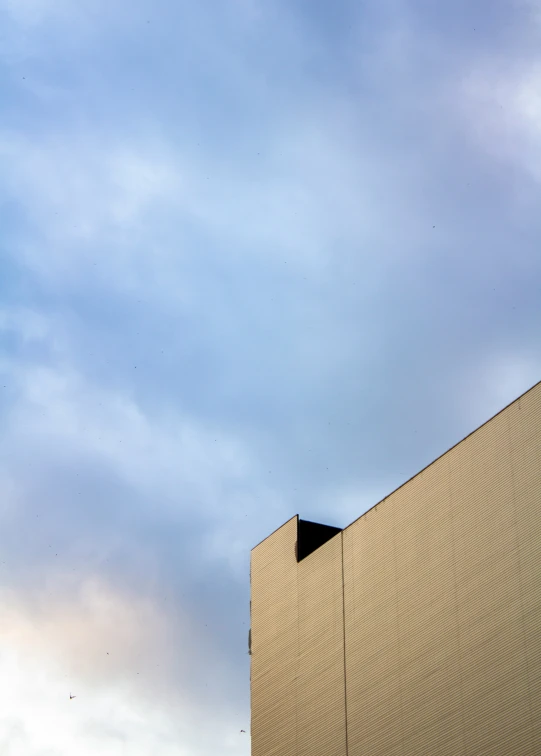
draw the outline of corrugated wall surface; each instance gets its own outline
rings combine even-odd
[[[294,555],[296,517],[252,551],[252,756],[327,754],[334,756],[541,756],[541,388],[539,384],[334,538],[297,565]]]
[[[299,643],[298,712],[298,756],[343,756],[346,746],[344,656],[344,613],[341,533],[301,561],[298,565]]]
[[[295,516],[252,551],[251,570],[251,620],[252,654],[251,658],[252,756],[343,756],[345,748],[344,608],[343,597],[342,543],[340,534],[297,564],[295,553],[298,520]]]
[[[343,532],[344,550],[348,725],[349,756],[430,755],[540,756],[541,745],[541,386],[537,386],[349,527]]]
[[[297,756],[297,676],[299,653],[297,569],[295,546],[297,531],[297,517],[293,517],[251,552],[251,635],[252,639],[251,672],[251,735],[253,756]]]

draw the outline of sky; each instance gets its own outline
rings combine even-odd
[[[293,515],[343,528],[541,379],[541,3],[536,0],[335,0],[0,0],[0,752],[4,756],[147,756],[247,756],[250,751],[249,664],[249,550]]]

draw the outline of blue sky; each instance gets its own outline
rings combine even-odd
[[[0,751],[7,756],[249,754],[249,549],[294,514],[343,527],[541,378],[541,5],[534,0],[437,3],[421,0],[349,2],[208,1],[0,0],[0,605]]]

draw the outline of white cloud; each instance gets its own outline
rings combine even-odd
[[[94,559],[84,563],[91,546],[99,551],[99,544],[85,543],[97,534],[71,533],[70,552],[43,566],[30,587],[19,580],[17,562],[5,550],[6,563],[0,566],[4,586],[0,598],[4,610],[0,633],[0,707],[3,714],[0,739],[8,756],[63,752],[119,754],[128,746],[131,753],[197,754],[244,753],[238,730],[231,701],[212,711],[213,729],[206,728],[207,712],[194,692],[195,687],[224,685],[224,663],[214,646],[217,629],[198,626],[179,600],[164,604],[159,589],[149,598],[147,585],[127,593],[104,578]],[[183,518],[188,526],[195,516],[209,521],[200,545],[200,566],[208,560],[229,558],[233,580],[240,576],[239,565],[245,559],[239,534],[248,500],[223,495],[235,480],[244,482],[252,474],[250,458],[233,439],[219,430],[203,429],[176,414],[167,420],[146,415],[134,400],[90,385],[79,373],[66,367],[47,368],[34,365],[11,373],[18,381],[17,400],[3,424],[3,468],[0,478],[3,523],[8,529],[24,509],[22,503],[34,471],[17,463],[33,457],[45,466],[76,453],[88,458],[99,456],[140,495],[147,496],[149,510],[156,524]],[[54,521],[54,500],[60,490],[43,490],[42,514]],[[126,533],[110,534],[120,549],[126,542]],[[112,513],[127,502],[107,502]],[[146,577],[152,582],[152,564],[145,564]],[[4,322],[16,323],[17,318],[4,314]],[[68,692],[78,695],[70,702]]]
[[[250,745],[228,718],[236,706],[228,687],[236,659],[225,662],[215,627],[207,636],[179,599],[166,612],[150,589],[153,579],[170,577],[171,564],[193,550],[204,572],[246,586],[248,548],[290,517],[297,484],[300,509],[309,506],[323,522],[334,512],[346,526],[417,470],[402,466],[396,437],[413,447],[409,429],[398,429],[408,416],[399,406],[419,402],[419,436],[423,424],[438,423],[427,407],[453,403],[447,366],[456,357],[460,424],[471,430],[536,380],[540,365],[534,353],[483,354],[473,366],[463,356],[477,342],[494,331],[481,325],[456,349],[456,303],[464,292],[475,312],[493,305],[479,301],[475,265],[469,292],[456,284],[465,274],[445,258],[471,230],[445,230],[445,242],[431,230],[434,198],[425,188],[447,185],[455,107],[477,151],[497,166],[502,159],[535,181],[541,179],[540,65],[534,55],[520,63],[495,55],[469,60],[473,72],[461,80],[458,93],[439,90],[425,70],[427,60],[450,76],[445,52],[406,21],[411,12],[408,2],[382,2],[368,22],[363,9],[350,53],[330,52],[324,29],[303,26],[303,14],[258,0],[237,0],[215,15],[210,4],[164,3],[147,28],[148,6],[72,0],[0,0],[1,18],[9,20],[5,54],[11,66],[13,97],[19,86],[26,133],[11,110],[12,131],[0,131],[2,192],[18,211],[7,217],[10,260],[24,284],[20,299],[31,304],[0,311],[0,335],[7,336],[0,369],[8,388],[1,397],[0,500],[7,550],[17,548],[9,565],[1,565],[7,621],[0,626],[0,751],[8,755],[86,753],[237,754]],[[135,352],[128,318],[150,319],[173,332],[180,322],[163,313],[191,308],[188,327],[205,324],[189,336],[212,365],[221,395],[243,401],[242,389],[258,423],[253,446],[212,419],[205,422],[178,389],[161,384],[189,350],[146,372],[144,385],[87,356],[102,336],[103,317],[93,317],[105,299],[114,300],[113,341],[127,363]],[[42,531],[26,518],[24,549],[10,537],[31,507],[33,517],[46,511],[50,530],[63,536],[77,570],[42,555]],[[287,295],[294,303],[290,322],[266,306],[266,274],[287,268]],[[218,303],[204,276],[220,278],[214,262],[227,255],[224,266],[241,286],[262,286],[237,304],[224,284]],[[221,711],[211,711],[212,727],[199,704],[190,706],[201,675],[216,677]],[[116,101],[118,81],[128,74],[150,79],[125,110]],[[122,570],[104,565],[105,552],[121,554],[132,594],[115,582]],[[74,506],[72,476],[84,472],[89,488]],[[258,457],[258,450],[278,448],[283,471]],[[341,470],[317,477],[323,458],[335,456]],[[465,210],[451,188],[442,201],[458,215]],[[420,396],[444,374],[448,403],[437,392]],[[285,396],[292,417],[266,418]],[[171,584],[195,585],[200,575],[171,575]],[[220,599],[212,585],[195,610]],[[35,69],[23,82],[19,65],[26,57]],[[478,248],[485,276],[489,246]],[[137,291],[146,306],[136,309],[129,295]],[[242,280],[249,263],[262,274]],[[494,227],[479,228],[481,238],[493,239]],[[490,266],[497,276],[507,273],[498,259]],[[185,84],[182,106],[171,101]],[[132,61],[144,60],[145,76]]]
[[[35,341],[36,346],[54,343],[54,355],[47,366],[36,357],[21,365],[13,356],[0,362],[0,370],[9,388],[11,400],[3,418],[1,482],[3,508],[6,515],[16,515],[32,483],[32,475],[26,466],[28,458],[33,459],[33,474],[61,461],[88,459],[91,464],[111,472],[122,485],[135,492],[157,521],[205,523],[206,534],[199,547],[202,561],[228,558],[233,579],[240,577],[247,551],[246,535],[253,523],[245,517],[257,499],[261,512],[261,522],[273,523],[287,507],[270,483],[263,485],[259,479],[260,463],[234,432],[199,420],[166,403],[153,412],[143,407],[130,392],[94,384],[72,365],[69,341],[54,318],[46,318],[31,311],[3,309],[0,313],[0,325]],[[75,537],[81,548],[86,548],[84,533]]]
[[[166,154],[152,154],[152,145],[102,144],[98,144],[89,133],[72,133],[61,138],[52,137],[45,142],[3,133],[0,143],[0,155],[3,160],[3,179],[8,193],[22,204],[29,213],[31,220],[39,224],[37,232],[45,232],[49,242],[67,242],[108,241],[112,232],[122,230],[140,231],[144,223],[145,213],[158,203],[177,206],[180,192],[184,189],[178,166],[179,161]]]
[[[60,349],[61,341],[56,327],[58,324],[53,322],[35,309],[28,307],[21,307],[0,308],[0,332],[20,338],[25,345],[32,344],[47,344],[48,348],[54,350]],[[7,365],[9,361],[5,358],[3,363]],[[0,369],[2,364],[0,359]]]
[[[16,372],[18,399],[4,425],[4,439],[9,437],[12,448],[27,448],[57,450],[67,449],[106,462],[122,480],[169,514],[181,513],[198,502],[197,515],[219,520],[222,507],[222,487],[225,481],[240,483],[249,480],[252,462],[248,453],[236,439],[218,428],[204,428],[191,419],[171,410],[166,416],[151,417],[129,396],[89,384],[80,374],[68,367],[46,367],[32,365]]]
[[[190,617],[182,616],[173,624],[156,603],[133,596],[124,596],[98,580],[87,580],[66,597],[66,577],[59,573],[51,585],[54,594],[39,607],[29,607],[10,591],[2,590],[3,619],[0,629],[0,679],[9,683],[0,686],[0,739],[6,756],[25,756],[29,753],[76,753],[84,756],[98,752],[115,756],[128,750],[135,756],[148,753],[209,755],[220,750],[223,739],[230,742],[224,753],[242,753],[242,741],[233,738],[233,727],[225,721],[224,712],[216,712],[212,730],[204,731],[204,714],[190,696],[190,680],[177,665],[176,678],[169,667],[173,655],[188,662],[195,644],[201,643],[201,630],[190,627]],[[70,701],[70,693],[77,697]]]
[[[463,80],[459,100],[460,113],[479,149],[486,152],[495,161],[505,161],[525,172],[537,182],[541,182],[541,56],[519,61],[511,61],[506,57],[494,57],[482,59],[476,62],[475,67]]]
[[[229,264],[239,264],[245,258],[283,267],[291,274],[327,277],[329,267],[347,259],[349,248],[383,250],[377,260],[366,255],[365,272],[407,262],[403,248],[392,243],[395,225],[415,234],[419,232],[404,189],[406,181],[415,180],[412,160],[402,160],[399,180],[397,156],[359,147],[359,129],[354,112],[337,99],[332,98],[299,110],[290,121],[274,124],[260,156],[220,159],[212,154],[189,154],[189,146],[142,142],[99,144],[85,133],[73,133],[39,143],[15,135],[0,135],[0,159],[7,191],[29,217],[31,232],[16,240],[12,254],[45,281],[61,284],[84,280],[90,273],[125,291],[145,289],[151,297],[158,288],[161,301],[189,301],[193,298],[182,272],[184,260],[196,260],[201,242],[196,236],[199,228],[211,253],[221,258],[224,241]],[[393,226],[386,221],[392,211]]]

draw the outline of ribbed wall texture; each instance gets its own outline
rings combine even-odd
[[[252,756],[541,756],[541,388],[539,384],[323,546],[298,563],[295,558],[296,516],[252,551],[251,579],[252,597]]]
[[[297,683],[299,659],[298,582],[295,548],[297,533],[297,519],[296,515],[251,552],[251,723],[252,753],[268,756],[297,756]]]
[[[299,649],[297,709],[298,756],[324,755],[329,756],[343,756],[346,746],[344,656],[344,613],[341,535],[333,538],[298,564]]]

